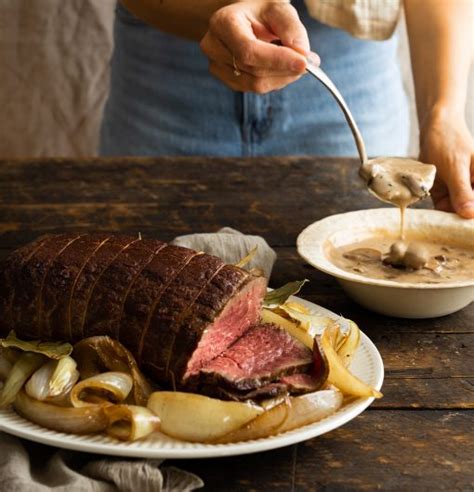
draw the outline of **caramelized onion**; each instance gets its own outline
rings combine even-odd
[[[348,370],[340,356],[335,349],[339,328],[336,326],[328,326],[323,333],[320,339],[320,345],[321,351],[325,356],[327,360],[329,368],[328,382],[337,387],[343,394],[358,397],[369,397],[380,398],[384,395],[377,390],[359,379]]]
[[[250,422],[235,430],[213,441],[215,443],[224,443],[237,442],[258,439],[277,434],[288,418],[291,406],[289,397],[283,402],[258,416]]]
[[[43,364],[46,359],[42,354],[25,352],[19,358],[12,368],[0,393],[0,408],[7,406],[14,401],[16,396],[30,376]]]
[[[0,349],[0,381],[4,381],[8,376],[12,368],[12,364],[8,359],[5,354],[5,350],[4,349]]]
[[[263,413],[263,408],[248,403],[224,401],[192,393],[162,391],[153,393],[149,398],[148,406],[161,420],[160,432],[184,441],[199,442],[212,441],[238,428]]]
[[[121,403],[126,399],[132,389],[133,383],[132,377],[126,373],[118,372],[105,372],[88,378],[83,380],[74,386],[70,395],[71,402],[74,407],[81,407],[93,405],[99,405],[105,403]]]
[[[216,441],[216,443],[225,443],[245,441],[261,438],[292,430],[318,421],[332,414],[339,409],[343,401],[343,396],[338,390],[333,389],[314,392],[296,397],[289,398],[284,402],[259,416],[239,429],[224,436]]]
[[[301,325],[298,321],[294,321],[286,318],[277,313],[270,309],[264,308],[261,314],[262,320],[266,323],[272,323],[277,325],[283,328],[291,334],[292,336],[311,349],[313,346],[313,338],[308,332],[305,328],[301,327]]]
[[[31,398],[22,390],[18,394],[13,404],[14,409],[23,417],[39,425],[56,431],[77,434],[83,434],[100,432],[106,429],[108,424],[108,420],[104,412],[104,406],[91,406],[79,408],[67,407],[60,407],[50,403],[41,402]]]
[[[76,369],[76,363],[71,357],[67,356],[59,360],[51,360],[47,362],[34,373],[25,386],[25,390],[28,396],[40,401],[56,399],[64,396],[69,392],[79,379],[79,373]]]
[[[23,352],[23,351],[13,348],[0,348],[3,357],[12,365],[17,362],[17,361]]]
[[[348,334],[336,348],[337,352],[345,367],[348,368],[360,343],[360,331],[357,325],[353,322],[349,320],[350,330]]]
[[[109,436],[125,441],[133,441],[145,437],[153,432],[159,430],[160,420],[157,416],[148,409],[144,407],[132,405],[111,405],[104,408],[105,415],[107,416],[108,424],[106,431]]]
[[[81,377],[83,379],[96,375],[105,371],[113,371],[122,372],[130,374],[133,379],[133,388],[132,395],[134,404],[145,406],[152,391],[151,386],[139,369],[137,363],[132,355],[123,345],[107,336],[97,336],[87,338],[79,342],[74,346],[73,357],[76,360]]]

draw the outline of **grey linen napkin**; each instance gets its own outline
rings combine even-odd
[[[171,466],[163,466],[161,460],[117,458],[55,449],[29,442],[0,432],[0,492],[45,492],[53,489],[57,492],[114,492],[118,491],[131,492],[186,492],[201,488],[204,484],[200,478],[193,474]],[[221,257],[225,262],[236,264],[257,245],[257,254],[245,268],[261,268],[268,279],[277,256],[262,237],[245,235],[231,228],[223,228],[216,233],[194,234],[178,237],[172,242],[177,245],[184,246]]]
[[[115,458],[61,450],[57,451],[52,448],[27,442],[0,432],[0,492],[45,492],[53,489],[58,492],[115,492],[120,491],[159,492],[192,491],[204,485],[201,479],[195,475],[173,467],[160,466],[163,460],[135,460],[124,458]]]
[[[246,269],[259,268],[263,270],[266,278],[270,278],[271,272],[276,259],[276,253],[261,236],[245,235],[238,231],[229,227],[221,228],[217,233],[203,233],[186,235],[175,238],[173,244],[184,246],[200,251],[218,256],[227,263],[236,264],[242,259],[257,245],[257,250],[255,255],[249,263],[245,266]]]

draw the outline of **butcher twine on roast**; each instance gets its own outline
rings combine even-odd
[[[311,351],[277,326],[259,323],[262,304],[266,291],[266,280],[235,266],[226,264],[217,257],[152,239],[105,234],[81,234],[69,233],[43,237],[15,251],[2,261],[0,268],[0,335],[5,336],[13,329],[19,337],[46,340],[66,340],[74,343],[88,336],[107,335],[118,340],[132,352],[143,371],[153,380],[168,387],[190,389],[235,399],[243,399],[253,394],[265,395],[284,390],[304,391],[311,387],[311,377],[307,374],[311,365]]]

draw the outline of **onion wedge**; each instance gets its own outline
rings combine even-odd
[[[320,339],[320,347],[327,360],[329,368],[328,382],[337,387],[343,394],[358,397],[369,397],[380,398],[384,395],[378,391],[365,383],[355,376],[345,367],[344,363],[336,351],[334,347],[336,343],[339,329],[337,325],[332,326],[328,326],[323,333]]]
[[[40,354],[25,352],[19,358],[12,368],[0,393],[0,408],[7,406],[14,401],[18,393],[22,388],[24,384],[28,379],[45,361],[46,357]]]
[[[13,404],[14,408],[18,414],[36,424],[60,432],[78,434],[97,433],[105,430],[108,424],[108,420],[104,412],[104,406],[82,407],[83,408],[62,407],[49,403],[41,402],[31,398],[22,390],[18,394]]]
[[[67,356],[61,359],[48,361],[33,374],[25,386],[25,390],[28,396],[40,401],[51,400],[65,396],[69,392],[79,379],[79,373],[76,369],[76,363],[71,357]]]
[[[283,328],[291,334],[291,335],[312,350],[313,344],[313,337],[303,328],[296,322],[290,320],[281,316],[273,311],[269,309],[263,308],[261,316],[263,321],[267,323],[272,323]]]
[[[350,321],[349,323],[350,327],[350,330],[347,336],[343,339],[341,344],[337,348],[337,352],[345,367],[349,367],[355,353],[360,343],[360,331],[358,327],[354,322]]]
[[[12,368],[12,364],[7,358],[5,353],[5,349],[0,349],[0,381],[2,381],[6,380]]]
[[[106,372],[91,377],[81,381],[72,388],[70,395],[71,403],[75,408],[94,405],[100,405],[106,403],[121,403],[128,397],[133,385],[133,381],[130,375],[120,372]]]
[[[343,396],[339,390],[332,389],[315,392],[296,397],[291,397],[284,402],[261,415],[239,429],[226,435],[215,441],[217,443],[226,443],[252,440],[266,437],[298,428],[318,421],[329,416],[338,410],[342,404],[343,400]]]
[[[299,323],[300,327],[308,333],[313,338],[318,335],[321,335],[326,326],[335,322],[334,320],[326,316],[311,314],[305,306],[292,302],[287,302],[277,308],[277,312],[279,309],[293,321]]]
[[[142,438],[158,430],[160,426],[160,419],[148,409],[144,407],[131,405],[111,405],[103,408],[109,422],[106,431],[109,436],[125,441],[134,441]]]
[[[133,399],[133,403],[137,405],[146,406],[149,397],[152,391],[152,388],[138,367],[134,357],[123,345],[107,336],[97,336],[87,338],[74,345],[73,356],[77,363],[82,379],[84,379],[106,371],[113,371],[122,372],[130,374],[133,379],[133,388],[132,393]]]
[[[257,439],[278,434],[280,430],[288,418],[290,409],[289,398],[287,400],[274,407],[260,415],[248,423],[237,429],[225,435],[218,438],[213,441],[214,444],[237,442]]]
[[[194,442],[205,442],[214,440],[238,428],[252,420],[264,411],[261,407],[247,403],[224,401],[190,393],[176,392],[155,392],[151,395],[147,406],[161,419],[161,432],[177,439]]]
[[[23,352],[21,350],[13,348],[0,348],[3,358],[4,358],[13,365],[19,358]]]

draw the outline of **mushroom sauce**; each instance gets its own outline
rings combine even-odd
[[[470,248],[464,245],[451,244],[439,241],[434,241],[419,240],[410,242],[394,241],[393,237],[378,235],[363,240],[359,242],[339,247],[329,246],[327,253],[333,264],[346,271],[364,276],[364,277],[414,283],[430,283],[434,284],[457,281],[470,280],[474,279],[474,248]]]
[[[425,164],[418,161],[406,158],[386,157],[378,157],[380,158],[371,159],[363,164],[360,171],[361,175],[367,182],[368,190],[381,201],[397,206],[400,210],[401,217],[400,228],[400,239],[404,238],[404,220],[406,208],[410,205],[429,196],[429,191],[433,185],[436,173],[436,166],[429,164]]]

